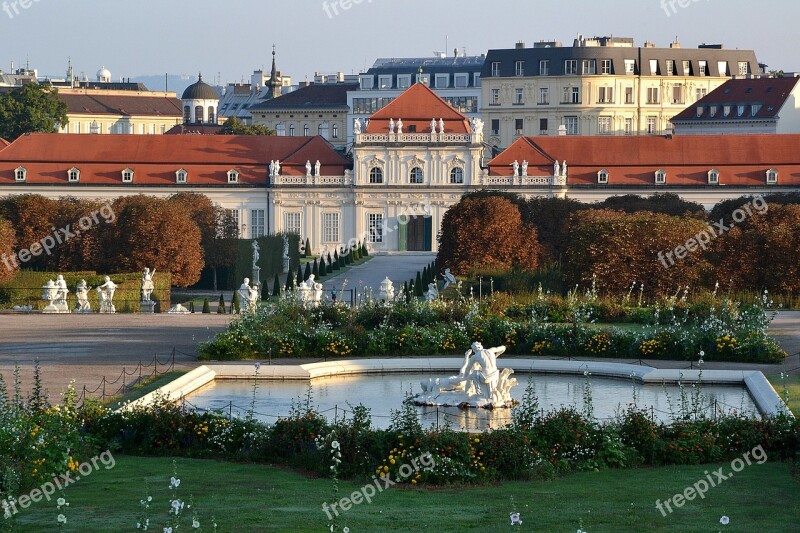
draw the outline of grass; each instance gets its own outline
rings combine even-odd
[[[790,466],[784,462],[749,466],[707,493],[704,498],[691,501],[664,518],[655,507],[656,500],[663,501],[682,491],[721,466],[730,471],[729,464],[580,473],[550,482],[517,482],[475,488],[425,489],[391,489],[376,496],[371,504],[364,503],[339,516],[338,527],[348,526],[352,532],[377,531],[496,532],[510,527],[509,512],[521,511],[524,524],[515,531],[575,531],[580,527],[591,532],[618,531],[710,532],[722,529],[718,520],[724,515],[731,517],[725,532],[793,531],[800,520],[800,482],[791,475]],[[188,502],[191,496],[205,531],[209,531],[212,515],[222,531],[328,531],[328,521],[320,505],[333,497],[331,480],[309,479],[298,474],[262,465],[234,464],[205,460],[177,459],[177,472],[181,482],[178,497]],[[153,496],[151,530],[161,531],[166,521],[170,497],[168,486],[173,467],[171,459],[119,456],[112,470],[100,469],[68,488],[65,495],[69,502],[67,531],[117,532],[134,530],[140,511],[139,501],[149,493]],[[40,502],[16,516],[21,533],[55,530],[57,513],[54,502]],[[340,481],[340,497],[350,494],[362,485]]]
[[[116,409],[126,402],[132,401],[136,400],[157,389],[171,382],[187,373],[183,371],[173,371],[155,376],[144,377],[141,382],[137,383],[127,392],[122,395],[111,398],[107,403],[108,407],[112,409]]]
[[[788,392],[788,407],[795,416],[800,416],[800,375],[796,374],[794,375],[788,375],[783,379],[778,375],[772,375],[766,376],[769,381],[777,393],[784,398],[784,386]]]

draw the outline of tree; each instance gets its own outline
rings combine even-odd
[[[700,204],[684,200],[678,195],[674,193],[658,193],[648,197],[633,195],[613,196],[594,207],[601,209],[612,209],[632,213],[646,211],[666,214],[674,216],[683,216],[706,219],[707,213],[704,207]]]
[[[303,276],[305,280],[309,279],[313,272],[311,267],[311,263],[307,262],[305,268]]]
[[[217,313],[220,314],[225,314],[226,312],[226,306],[224,296],[225,295],[221,294],[219,299]]]
[[[336,271],[340,270],[341,266],[340,261],[338,254],[338,250],[337,249],[334,253],[333,259],[332,260],[333,270]],[[330,258],[330,253],[329,256]]]
[[[304,280],[303,275],[302,265],[298,265],[298,267],[296,275],[296,281],[298,286],[303,283]]]
[[[572,199],[552,197],[533,197],[526,202],[520,208],[524,223],[532,225],[536,228],[539,239],[542,245],[542,254],[544,259],[551,260],[559,260],[569,241],[570,215],[583,210],[590,209],[590,205]]]
[[[369,255],[367,247],[365,242],[363,243],[362,244],[362,253],[363,257],[367,257]]]
[[[326,268],[326,275],[332,274],[332,273],[334,269],[330,252],[328,254]]]
[[[319,268],[317,260],[317,258],[315,258],[313,262],[312,271],[312,273],[316,279],[320,278]]]
[[[202,311],[203,314],[209,314],[211,313],[210,306],[208,298],[204,298],[203,306]]]
[[[34,243],[40,242],[47,237],[53,238],[52,234],[54,225],[54,219],[58,209],[58,203],[41,195],[30,194],[15,196],[9,196],[0,201],[0,216],[8,220],[16,232],[14,236],[16,244],[22,249],[30,249]],[[39,255],[30,257],[26,254],[21,258],[24,262],[20,267],[45,270],[49,265],[50,255],[46,253],[40,253]],[[73,234],[72,227],[68,230]],[[53,249],[58,244],[54,242]],[[74,226],[76,220],[70,225]],[[59,237],[63,236],[59,231]]]
[[[627,293],[633,283],[643,283],[647,294],[657,296],[674,293],[681,288],[698,284],[709,265],[702,250],[695,245],[696,250],[683,254],[682,260],[677,258],[676,251],[680,247],[686,247],[688,241],[707,228],[707,222],[694,218],[671,216],[659,213],[639,212],[631,214],[610,210],[587,210],[572,215],[570,244],[564,253],[563,267],[566,282],[570,285],[581,285],[587,288],[596,280],[599,287],[613,294]]]
[[[232,117],[227,119],[218,133],[221,135],[235,135],[258,136],[271,136],[276,134],[276,132],[265,126],[256,124],[252,125],[246,125],[234,117]]]
[[[232,298],[231,307],[231,314],[240,314],[241,308],[241,304],[239,296],[238,291],[234,290]]]
[[[276,297],[280,296],[280,281],[278,273],[276,273],[274,278],[272,296]]]
[[[68,124],[66,103],[59,99],[57,90],[49,85],[30,83],[0,95],[0,137],[10,142],[27,133],[54,133]]]
[[[519,207],[509,199],[500,195],[490,195],[481,197],[466,197],[446,212],[442,220],[442,228],[439,238],[439,253],[436,262],[450,268],[456,274],[467,274],[473,269],[482,267],[497,268],[508,268],[515,267],[525,270],[535,270],[539,263],[541,252],[536,229],[532,226],[523,223]]]
[[[312,255],[312,250],[309,237],[307,238],[305,243],[303,257],[306,258]]]
[[[18,268],[18,264],[11,259],[15,253],[15,239],[14,232],[10,223],[0,217],[0,283],[9,281],[13,278]]]
[[[288,290],[293,290],[296,279],[294,275],[291,271],[291,269],[288,270],[287,275],[285,286],[285,290],[290,291]]]
[[[204,264],[202,254],[201,233],[197,225],[187,213],[178,209],[169,201],[141,195],[115,199],[112,205],[116,218],[116,224],[105,233],[103,246],[105,263],[104,270],[112,272],[132,272],[141,271],[146,267],[154,268],[158,272],[171,272],[173,286],[186,287],[198,282]]]

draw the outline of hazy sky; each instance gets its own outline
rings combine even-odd
[[[759,0],[757,10],[750,0],[681,0],[689,4],[683,9],[673,0],[675,10],[662,8],[661,0],[494,0],[487,2],[472,0],[273,0],[25,0],[0,2],[12,15],[0,10],[0,68],[6,70],[27,60],[42,74],[63,77],[69,55],[78,73],[84,72],[92,78],[102,65],[110,69],[114,78],[156,74],[194,74],[201,70],[209,81],[220,75],[223,82],[249,78],[252,71],[263,66],[269,68],[272,43],[277,45],[278,67],[298,82],[318,71],[356,73],[380,57],[428,56],[445,48],[445,36],[449,35],[449,50],[465,47],[469,55],[484,53],[491,48],[511,48],[518,39],[529,44],[541,40],[559,40],[570,46],[576,34],[633,37],[638,46],[647,39],[666,47],[676,35],[687,48],[703,43],[722,43],[728,48],[755,49],[758,59],[776,69],[800,71],[796,25],[800,12],[800,4],[793,0]]]

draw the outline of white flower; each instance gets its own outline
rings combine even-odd
[[[349,533],[349,527],[345,526],[343,529],[343,533]]]
[[[172,527],[166,527],[163,529],[163,533],[173,533],[173,531]]]
[[[180,486],[181,480],[174,477],[173,476],[170,480],[170,488],[176,488]]]
[[[65,505],[66,503],[65,499],[62,497],[61,497],[57,499],[57,506],[59,506],[60,507]]]
[[[340,445],[338,441],[334,440],[333,442],[332,440],[331,447],[334,449],[339,449],[340,447]]]
[[[200,523],[198,520],[194,519],[192,523],[192,527],[195,529],[199,529],[200,527]]]
[[[699,354],[701,358],[704,357],[705,353],[702,349],[699,353]]]
[[[723,515],[720,519],[720,524],[723,525],[728,525],[730,521],[729,517]]]
[[[57,521],[60,523],[66,524],[67,523],[67,519],[64,514],[59,514],[57,518]]]
[[[137,522],[136,527],[137,529],[141,529],[141,523],[139,522]]]
[[[152,496],[148,496],[147,498],[147,502],[151,502],[152,500]]]
[[[510,516],[511,524],[512,526],[517,525],[522,525],[522,521],[520,517],[520,513],[511,513]]]

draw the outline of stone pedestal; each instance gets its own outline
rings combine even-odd
[[[252,271],[252,283],[255,285],[261,286],[260,276],[260,272],[261,268],[257,266],[253,266]]]
[[[289,271],[290,260],[289,257],[284,257],[283,260],[283,268],[282,273],[288,273]]]
[[[154,314],[156,303],[155,301],[141,301],[140,304],[140,314]]]

